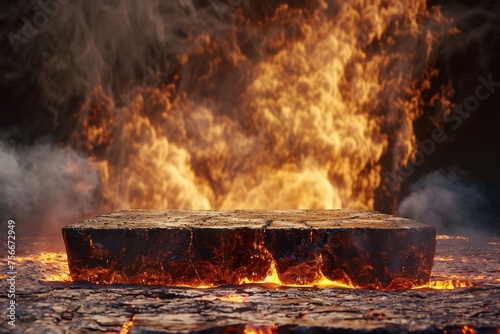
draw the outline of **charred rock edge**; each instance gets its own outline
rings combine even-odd
[[[238,284],[245,279],[255,282],[264,280],[274,266],[281,282],[288,285],[302,285],[314,283],[322,277],[354,287],[381,289],[409,288],[429,283],[435,248],[435,229],[420,223],[374,212],[347,210],[218,211],[139,210],[117,212],[63,228],[63,235],[67,249],[69,266],[73,280],[110,284],[127,284],[207,286]],[[214,222],[227,226],[213,227]],[[263,229],[260,220],[269,225]],[[310,222],[303,218],[311,217]],[[158,217],[167,221],[162,223]],[[277,219],[269,218],[278,215]]]

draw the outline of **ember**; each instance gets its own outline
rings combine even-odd
[[[120,334],[129,334],[131,328],[134,322],[135,318],[135,316],[132,316],[131,320],[128,323],[124,324],[122,330],[121,329]]]
[[[21,256],[17,258],[18,262],[22,264],[26,262],[36,263],[40,263],[45,268],[40,278],[46,281],[70,281],[70,277],[68,268],[67,263],[67,256],[65,252],[45,252],[45,251],[39,254]]]
[[[270,326],[259,326],[245,325],[242,330],[242,334],[278,334],[278,328],[276,325]]]

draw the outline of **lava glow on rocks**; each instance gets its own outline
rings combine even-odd
[[[21,265],[25,263],[36,263],[40,267],[41,279],[46,282],[64,282],[68,283],[72,282],[68,268],[67,261],[67,255],[63,252],[43,252],[37,255],[23,256],[18,257],[18,260]],[[275,266],[272,266],[269,274],[263,281],[253,281],[249,279],[243,279],[240,283],[241,285],[248,284],[255,284],[267,288],[334,288],[359,289],[359,287],[339,282],[332,281],[323,276],[318,280],[312,284],[296,285],[287,285],[282,283],[278,276]],[[471,287],[476,286],[473,282],[462,279],[459,275],[453,275],[453,279],[432,281],[427,285],[411,287],[414,289],[427,289],[446,290]],[[232,295],[222,296],[218,298],[222,301],[242,303],[246,301],[248,296],[234,294]],[[218,286],[211,286],[202,285],[198,286],[185,286],[183,287],[200,289],[215,288]]]

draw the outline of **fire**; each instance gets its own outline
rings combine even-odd
[[[454,289],[459,288],[472,287],[476,285],[473,282],[456,280],[446,280],[444,281],[437,281],[431,282],[430,287],[433,289]]]
[[[287,287],[311,287],[334,288],[358,288],[349,282],[348,284],[341,282],[334,281],[327,279],[321,272],[319,277],[317,278],[315,282],[307,284],[284,284],[280,279],[277,271],[275,262],[273,260],[268,274],[264,280],[260,281],[247,278],[243,278],[238,284],[263,284],[268,286]]]
[[[412,123],[423,115],[424,107],[431,102],[446,103],[445,88],[433,96],[431,81],[438,73],[432,66],[432,51],[441,36],[451,33],[450,22],[443,18],[438,8],[428,8],[425,0],[403,2],[375,0],[360,1],[338,1],[331,4],[321,0],[317,6],[291,7],[280,4],[269,18],[255,21],[247,18],[243,8],[239,9],[228,40],[210,33],[185,37],[188,51],[176,57],[180,69],[172,75],[173,80],[155,88],[147,87],[137,88],[127,105],[115,106],[116,97],[100,84],[83,106],[79,121],[83,129],[73,134],[74,145],[88,152],[93,166],[100,173],[99,211],[132,208],[224,209],[352,208],[373,209],[376,205],[376,193],[382,191],[391,203],[398,191],[398,179],[390,191],[384,180],[383,170],[395,173],[411,159],[417,147]]]
[[[268,276],[263,281],[253,281],[247,278],[241,279],[240,284],[260,284],[281,287],[308,287],[331,288],[339,288],[358,289],[361,287],[354,286],[351,282],[346,283],[338,281],[333,281],[328,279],[322,275],[314,282],[309,284],[283,284],[279,278],[274,262],[273,262]],[[456,279],[451,280],[442,280],[432,281],[426,285],[409,287],[412,289],[425,289],[448,290],[460,288],[472,287],[476,285],[470,281]]]
[[[461,333],[464,334],[476,334],[476,330],[475,329],[468,326],[463,326],[461,329]]]
[[[278,328],[276,325],[268,326],[263,326],[245,325],[242,330],[242,334],[277,334],[278,332]]]
[[[41,279],[49,282],[53,281],[62,282],[70,282],[71,279],[67,262],[67,256],[65,252],[43,252],[41,253],[32,255],[24,256],[18,256],[17,259],[20,265],[31,263],[39,265],[43,268],[42,273]]]
[[[39,265],[42,273],[41,280],[48,282],[71,282],[71,278],[69,272],[67,264],[67,255],[63,252],[43,252],[39,254],[18,257],[19,265],[35,264]],[[283,284],[279,277],[273,260],[267,276],[262,280],[253,280],[250,278],[244,278],[240,280],[239,284],[257,284],[272,288],[280,287],[297,288],[309,288],[313,287],[320,288],[336,288],[359,289],[360,287],[354,286],[347,278],[346,281],[333,281],[326,278],[320,273],[319,277],[313,282],[305,284]],[[450,278],[445,280],[435,280],[426,285],[410,287],[412,289],[426,289],[447,290],[471,287],[475,286],[475,282],[464,280],[461,275],[443,274],[441,272],[440,276]],[[243,294],[231,294],[218,297],[219,300],[229,302],[242,303],[247,301],[249,295]],[[185,287],[201,289],[214,288],[217,286],[207,285],[202,285],[196,286],[186,285]],[[479,280],[484,276],[478,276]]]
[[[436,280],[438,281],[433,281],[428,284],[429,285],[419,286],[414,287],[411,289],[427,289],[446,290],[450,290],[458,288],[464,288],[477,286],[472,282],[471,281],[459,280]]]
[[[135,320],[135,315],[133,315],[130,321],[122,326],[122,331],[121,329],[120,334],[128,334],[130,332],[130,328],[131,328]]]

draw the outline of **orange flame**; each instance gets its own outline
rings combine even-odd
[[[70,282],[71,279],[67,262],[67,256],[65,252],[43,252],[38,254],[18,256],[17,260],[19,264],[32,263],[40,265],[44,268],[41,272],[41,280],[47,281]]]
[[[121,329],[120,334],[128,334],[130,332],[130,328],[131,328],[135,320],[135,315],[133,315],[130,321],[122,326],[122,331]]]
[[[450,290],[458,288],[474,287],[475,285],[473,282],[461,280],[439,280],[437,281],[433,281],[428,284],[429,285],[419,286],[413,287],[413,289],[427,289],[446,290]]]
[[[351,283],[347,284],[343,282],[332,281],[327,278],[321,273],[320,276],[315,282],[307,284],[283,284],[278,275],[275,262],[273,261],[270,268],[269,272],[265,279],[261,281],[254,280],[247,278],[243,278],[238,284],[264,284],[273,286],[286,287],[304,287],[343,288],[357,288]]]
[[[91,154],[92,164],[100,173],[99,211],[132,208],[219,209],[292,209],[374,208],[376,189],[382,189],[392,200],[399,189],[396,185],[391,192],[384,188],[382,170],[395,171],[406,164],[414,153],[416,140],[413,131],[413,121],[422,115],[426,101],[422,99],[431,88],[431,80],[439,73],[430,66],[433,48],[440,36],[451,32],[450,25],[436,8],[428,9],[425,0],[407,2],[371,0],[361,3],[353,1],[339,1],[333,11],[324,0],[314,9],[299,9],[281,5],[276,9],[273,17],[256,25],[248,21],[241,11],[233,30],[233,40],[221,41],[210,35],[190,36],[185,43],[193,43],[190,53],[178,55],[178,63],[187,69],[178,71],[172,83],[156,88],[134,89],[135,94],[128,105],[115,110],[112,95],[99,85],[83,107],[80,123],[83,129],[74,134],[75,143]],[[447,104],[444,90],[430,100]],[[239,34],[248,34],[244,42],[238,39]]]
[[[67,255],[63,252],[41,252],[43,253],[26,256],[19,256],[18,261],[19,265],[25,265],[29,263],[40,265],[42,274],[41,280],[48,282],[71,282],[71,278],[69,272],[67,264]],[[268,274],[265,279],[259,281],[246,278],[241,279],[239,284],[261,284],[268,287],[297,287],[342,288],[355,289],[360,288],[355,286],[347,279],[347,283],[339,281],[333,281],[328,279],[321,274],[315,281],[307,284],[286,284],[282,283],[278,275],[274,261],[273,260]],[[441,274],[441,276],[450,277],[454,279],[439,280],[433,281],[426,285],[412,287],[412,289],[425,289],[448,290],[460,288],[474,287],[475,283],[471,281],[463,280],[460,275],[447,275]],[[222,301],[238,303],[242,303],[247,301],[249,295],[241,294],[234,294],[216,297]],[[217,287],[209,285],[202,285],[198,286],[186,286],[186,287],[202,289]],[[476,278],[484,278],[482,275]]]
[[[464,334],[476,334],[476,330],[473,328],[467,326],[463,326],[461,329],[461,333]]]
[[[242,330],[242,333],[247,334],[277,334],[278,332],[278,328],[276,325],[268,326],[263,326],[245,325]]]

